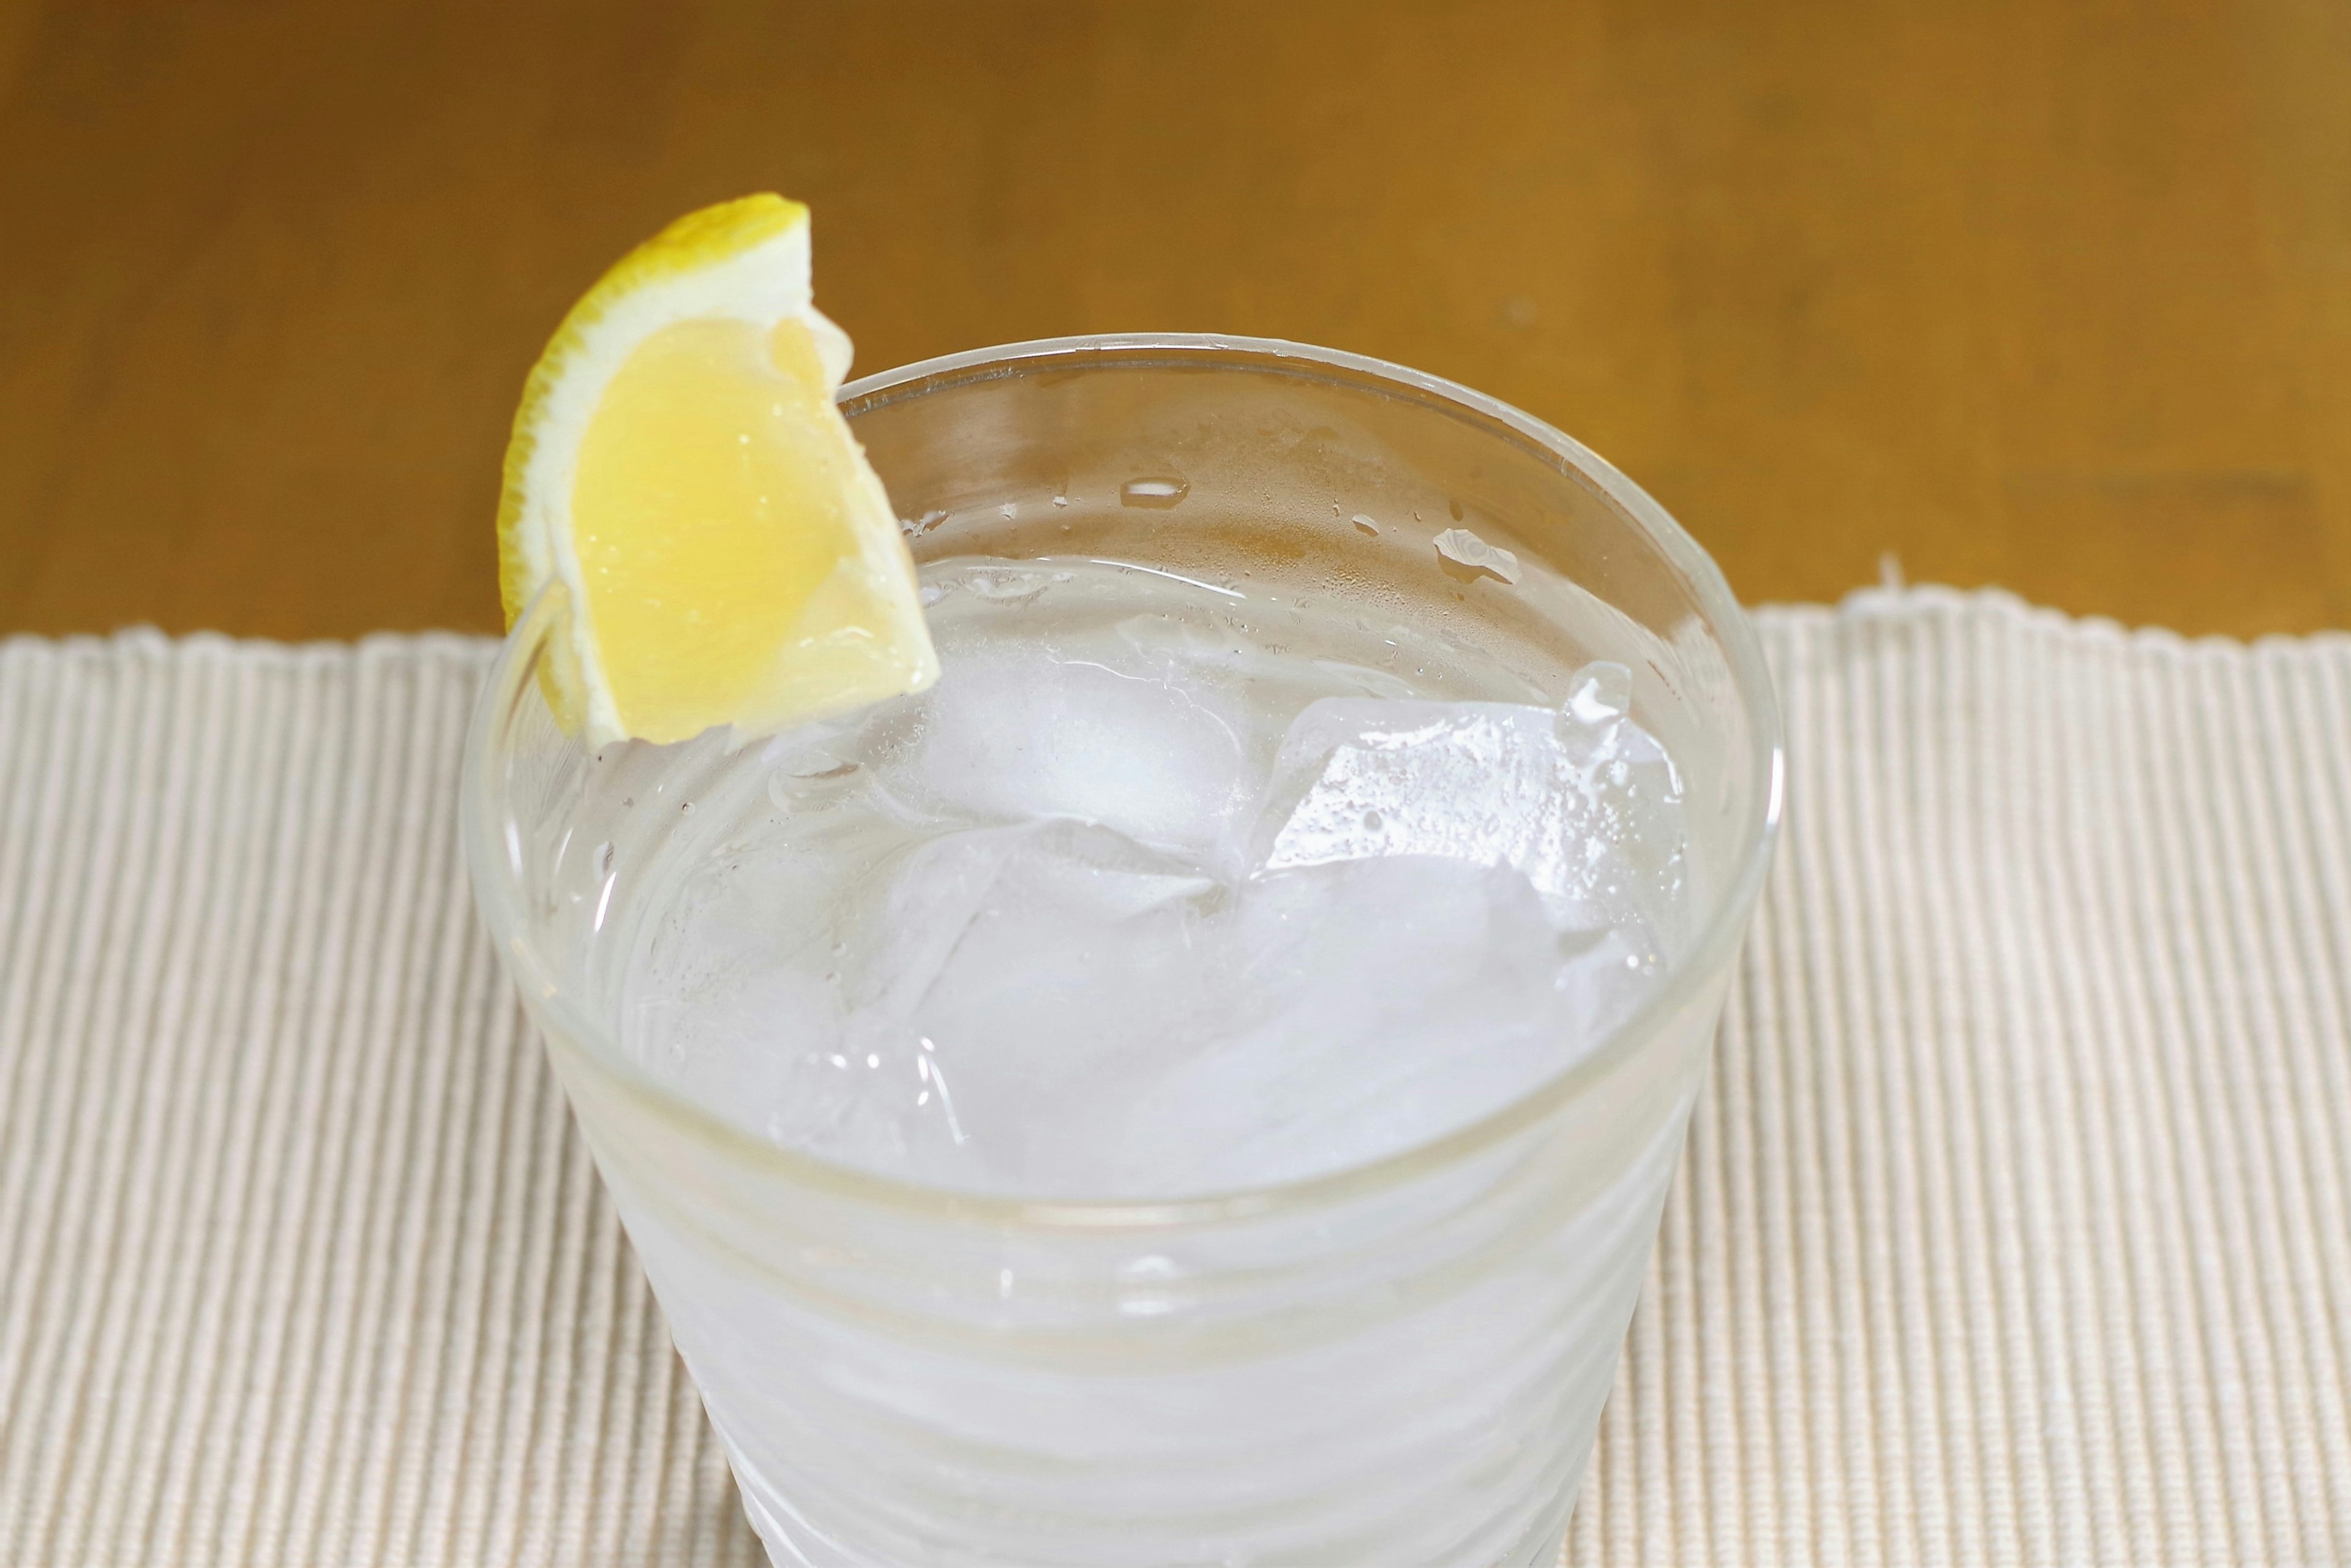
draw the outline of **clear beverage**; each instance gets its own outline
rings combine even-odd
[[[1772,816],[1777,755],[1752,643],[1696,550],[1605,466],[1538,425],[1461,421],[1468,395],[1336,356],[1184,340],[1134,349],[1051,344],[853,387],[849,406],[914,535],[946,674],[934,692],[742,748],[722,737],[586,757],[551,732],[529,680],[535,627],[519,628],[475,737],[467,830],[486,911],[500,933],[775,1561],[820,1564],[1525,1564],[1555,1552],[1637,1286]],[[1564,536],[1581,520],[1617,559],[1647,545],[1651,605],[1602,598]]]
[[[1604,661],[1571,674],[1564,705],[1503,662],[1359,606],[1076,557],[934,562],[923,588],[945,674],[933,690],[783,735],[708,769],[691,800],[663,781],[642,809],[680,814],[643,872],[645,892],[598,930],[589,971],[617,996],[622,1048],[652,1075],[753,1133],[832,1161],[932,1186],[1035,1198],[1186,1198],[1299,1180],[1392,1155],[1470,1123],[1560,1071],[1630,1011],[1687,941],[1681,779],[1666,752],[1628,716],[1629,671]]]

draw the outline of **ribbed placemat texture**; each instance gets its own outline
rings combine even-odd
[[[2351,639],[2210,644],[2061,620],[1999,597],[1925,591],[1761,614],[1791,731],[1790,829],[1750,943],[1564,1560],[1576,1563],[2351,1563]],[[436,636],[298,649],[133,634],[104,641],[0,643],[0,1564],[754,1564],[759,1558],[714,1444],[555,1086],[472,915],[452,815],[464,722],[489,644]]]

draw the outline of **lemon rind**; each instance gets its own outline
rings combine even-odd
[[[603,672],[570,527],[572,486],[580,447],[604,390],[632,352],[654,332],[684,319],[735,319],[767,330],[790,317],[808,325],[831,392],[847,373],[851,350],[847,336],[812,306],[810,214],[803,204],[758,194],[689,214],[631,251],[569,310],[526,382],[505,461],[498,518],[501,598],[509,631],[544,583],[562,582],[568,603],[550,632],[545,693],[559,726],[598,747],[626,737]],[[854,483],[862,507],[889,516],[889,506],[860,455]]]

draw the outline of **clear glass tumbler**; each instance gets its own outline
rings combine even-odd
[[[1433,1142],[1296,1185],[1162,1202],[1029,1202],[925,1188],[839,1167],[756,1138],[668,1089],[623,1050],[607,932],[636,900],[678,813],[643,806],[686,798],[743,758],[715,741],[589,751],[558,729],[538,693],[546,604],[514,629],[481,697],[466,759],[463,830],[479,905],[548,1048],[774,1562],[823,1568],[1148,1568],[1206,1563],[1277,1568],[1537,1564],[1559,1548],[1779,819],[1782,766],[1772,688],[1752,632],[1713,563],[1646,494],[1575,441],[1488,397],[1393,365],[1277,341],[1154,335],[1028,343],[934,361],[852,383],[841,401],[900,511],[917,557],[1091,555],[1290,585],[1498,649],[1551,679],[1603,657],[1634,671],[1634,717],[1667,747],[1685,776],[1698,934],[1637,1012],[1519,1101]],[[1433,536],[1460,525],[1520,556],[1513,591],[1469,592],[1436,573]]]

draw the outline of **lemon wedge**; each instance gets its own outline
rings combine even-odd
[[[886,495],[832,401],[851,359],[850,340],[812,306],[809,209],[764,193],[690,213],[622,259],[569,311],[528,378],[507,455],[498,523],[502,597],[509,628],[542,591],[557,598],[542,685],[562,727],[597,747],[624,737],[675,742],[724,724],[751,737],[930,685],[939,670],[919,605],[914,570]]]

